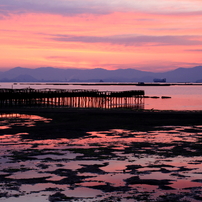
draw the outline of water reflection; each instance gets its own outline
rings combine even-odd
[[[20,126],[31,127],[35,125],[35,122],[40,121],[44,121],[42,122],[48,123],[52,120],[47,118],[46,118],[35,115],[30,115],[14,113],[6,114],[2,113],[4,114],[0,114],[0,130],[3,129],[8,129],[13,127],[11,126]]]
[[[18,133],[13,135],[2,135],[0,138],[0,176],[1,180],[0,185],[0,195],[4,201],[11,201],[17,196],[20,201],[34,200],[37,194],[39,201],[53,201],[53,197],[65,197],[70,201],[76,201],[80,200],[91,201],[111,200],[116,201],[130,201],[139,200],[146,194],[147,200],[154,201],[161,201],[169,198],[170,201],[183,200],[185,193],[188,201],[197,201],[202,190],[201,172],[202,174],[202,159],[201,154],[202,126],[196,126],[187,127],[177,126],[167,126],[165,127],[156,127],[153,131],[144,132],[118,129],[114,129],[107,131],[93,131],[89,132],[83,137],[73,139],[61,138],[63,139],[31,140],[21,139],[22,134]],[[41,117],[21,115],[1,115],[1,124],[8,124],[9,127],[13,127],[19,120],[23,120],[22,124],[26,125],[25,122],[34,125],[36,121],[50,121]],[[6,121],[11,118],[14,121]]]
[[[164,99],[160,98],[156,99],[148,98],[145,99],[145,109],[164,110],[201,110],[202,108],[202,104],[201,99],[202,101],[202,96],[194,95],[187,95],[181,94],[183,95],[172,95],[172,98],[170,99]]]

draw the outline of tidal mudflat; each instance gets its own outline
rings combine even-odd
[[[19,113],[5,113],[0,116],[0,201],[10,202],[41,201],[48,201],[52,202],[61,201],[121,201],[125,202],[140,201],[202,201],[202,195],[202,125],[198,119],[194,121],[192,117],[187,116],[183,124],[182,120],[176,121],[168,115],[162,114],[161,119],[168,117],[161,123],[156,116],[152,115],[153,119],[157,118],[154,125],[141,115],[135,119],[131,119],[130,125],[123,120],[131,114],[123,115],[118,123],[117,117],[113,115],[115,125],[106,125],[104,129],[108,128],[108,130],[99,130],[101,125],[85,125],[87,120],[79,126],[82,116],[75,116],[75,113],[63,116],[46,113],[42,116],[33,111],[27,114]],[[71,119],[71,128],[66,121]],[[59,120],[54,123],[54,117]],[[174,117],[182,116],[177,113]],[[92,120],[91,124],[96,124]],[[52,126],[57,127],[53,130]],[[78,124],[72,125],[73,122]]]

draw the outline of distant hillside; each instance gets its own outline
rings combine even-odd
[[[156,73],[143,71],[132,69],[128,69],[108,70],[99,68],[93,69],[85,69],[87,70],[79,69],[62,69],[50,67],[44,67],[33,69],[18,67],[9,70],[4,72],[0,72],[0,82],[31,82],[58,81],[72,82],[70,81],[80,82],[84,81],[85,82],[98,82],[102,80],[106,82],[153,82],[153,78],[166,78],[167,82],[198,82],[202,81],[202,66],[198,66],[191,68],[179,68],[172,71],[165,72],[161,73]]]
[[[10,82],[8,81],[15,82],[37,82],[38,80],[31,76],[27,74],[20,74],[20,75],[11,79],[5,78],[1,79],[1,81],[6,82]]]

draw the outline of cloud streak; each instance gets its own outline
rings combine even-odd
[[[202,52],[202,49],[190,49],[188,50],[185,51],[198,52]]]
[[[198,40],[196,36],[129,36],[125,35],[119,36],[120,35],[114,36],[106,36],[102,37],[92,36],[83,36],[63,35],[57,35],[53,38],[53,40],[63,42],[72,42],[93,43],[107,43],[119,45],[130,46],[142,46],[146,45],[151,46],[181,46],[198,45],[202,45],[202,41]]]

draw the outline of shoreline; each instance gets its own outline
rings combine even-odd
[[[57,107],[53,108],[43,107],[39,108],[35,107],[30,107],[25,108],[19,107],[13,107],[9,108],[1,108],[0,110],[0,114],[5,113],[49,113],[74,113],[84,113],[89,114],[93,113],[100,114],[143,114],[169,114],[186,114],[187,116],[191,116],[195,114],[201,114],[202,116],[202,110],[168,110],[148,109],[140,109],[120,108],[114,108],[110,109],[98,108],[77,108]]]
[[[161,126],[185,126],[202,125],[202,111],[186,111],[148,110],[113,109],[80,109],[58,108],[6,108],[0,110],[0,114],[10,114],[15,113],[31,115],[37,115],[42,117],[51,119],[50,123],[37,122],[35,127],[26,128],[24,127],[17,127],[17,126],[12,129],[6,129],[0,131],[0,135],[3,135],[5,132],[10,134],[27,132],[31,138],[45,138],[52,137],[50,138],[66,137],[71,138],[84,136],[87,132],[94,131],[107,131],[111,129],[124,129],[138,131],[149,131],[156,127]]]

